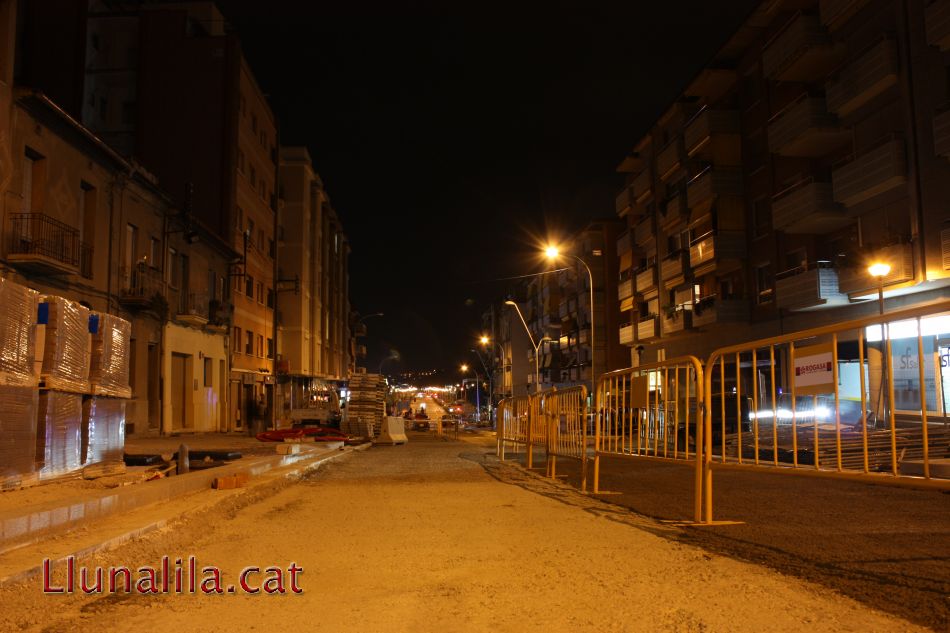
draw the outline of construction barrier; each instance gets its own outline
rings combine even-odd
[[[705,367],[704,388],[705,415],[703,485],[703,522],[713,522],[712,472],[721,469],[759,469],[773,472],[853,479],[906,486],[950,489],[950,472],[934,473],[935,459],[944,460],[940,466],[947,469],[950,456],[949,394],[945,392],[946,364],[950,359],[950,300],[932,304],[718,349],[710,355]]]
[[[687,463],[695,467],[694,509],[695,520],[700,522],[702,507],[702,452],[704,427],[703,420],[703,368],[698,358],[687,356],[610,372],[601,376],[597,383],[595,403],[595,426],[593,492],[599,494],[600,458],[605,456]]]
[[[500,459],[504,460],[506,452],[510,447],[524,446],[526,457],[526,467],[533,467],[533,456],[531,436],[531,428],[536,425],[532,421],[536,416],[537,395],[525,395],[502,400],[499,404],[497,418],[497,452]]]
[[[538,416],[546,430],[546,438],[547,474],[552,478],[556,477],[556,461],[558,457],[577,459],[581,462],[581,486],[586,492],[587,482],[587,418],[588,408],[587,404],[588,390],[584,385],[560,390],[552,389],[541,393],[540,406],[536,408]]]

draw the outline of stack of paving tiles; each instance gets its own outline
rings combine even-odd
[[[38,395],[38,379],[34,369],[38,293],[25,287],[5,279],[0,279],[0,386],[0,489],[15,488],[33,483],[37,478],[35,470],[35,453]]]
[[[346,411],[346,420],[342,429],[345,433],[370,437],[376,437],[380,432],[385,413],[385,405],[388,388],[384,376],[376,374],[357,374],[350,377],[348,387],[350,393]]]
[[[35,454],[37,470],[41,480],[54,479],[77,473],[82,466],[82,408],[84,395],[90,392],[89,372],[90,366],[90,311],[79,303],[61,297],[48,295],[41,298],[39,309],[39,323],[45,325],[43,332],[43,349],[36,429],[36,443]]]
[[[91,396],[84,400],[82,414],[82,454],[85,476],[90,470],[98,475],[124,471],[124,453],[126,400],[131,397],[129,366],[131,339],[131,323],[119,317],[103,313],[94,313],[91,318],[92,341],[90,371]],[[90,469],[95,464],[98,468]]]

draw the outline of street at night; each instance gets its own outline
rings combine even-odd
[[[224,0],[0,0],[0,633],[121,630],[456,631],[950,631],[950,0],[731,0],[727,2],[364,2]]]

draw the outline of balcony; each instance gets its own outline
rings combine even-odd
[[[721,231],[717,233],[709,233],[696,240],[690,245],[689,254],[689,264],[695,275],[702,275],[715,270],[717,261],[737,259],[741,259],[746,253],[745,237],[742,232]]]
[[[677,226],[688,222],[689,216],[689,210],[686,197],[683,191],[679,190],[666,200],[665,204],[662,208],[659,223],[662,229],[668,232]]]
[[[740,126],[738,112],[730,110],[716,110],[704,108],[687,123],[684,132],[684,146],[688,156],[710,158],[719,153],[718,149],[735,149],[735,158],[738,163],[739,134]]]
[[[634,242],[641,247],[648,247],[655,241],[656,235],[653,217],[647,217],[636,225],[634,228]]]
[[[927,5],[925,11],[925,16],[926,38],[929,45],[938,47],[943,52],[950,50],[950,0],[937,0]]]
[[[636,325],[637,335],[637,340],[642,342],[658,338],[657,317],[651,316],[644,319],[639,320]]]
[[[847,303],[847,296],[839,292],[837,272],[823,262],[818,265],[806,268],[802,267],[786,271],[777,276],[776,283],[777,307],[790,310],[805,310],[826,306],[843,305]]]
[[[891,267],[890,272],[882,279],[884,287],[914,280],[914,268],[913,247],[910,243],[892,245],[875,252],[872,256],[868,257],[868,261],[879,261],[888,263]],[[877,280],[869,275],[866,267],[862,266],[857,268],[845,268],[839,271],[839,288],[842,293],[846,293],[850,295],[876,293],[878,286]]]
[[[367,358],[367,346],[362,344],[356,346],[356,354],[357,358]]]
[[[656,272],[656,266],[650,266],[636,274],[635,281],[635,291],[642,295],[649,295],[657,291]]]
[[[661,330],[663,335],[666,336],[681,332],[692,327],[691,319],[692,315],[691,311],[678,308],[669,312],[661,318]]]
[[[820,0],[819,5],[819,13],[822,24],[830,30],[835,30],[843,25],[859,10],[867,3],[867,0]]]
[[[148,266],[140,265],[129,269],[124,267],[120,269],[121,286],[118,297],[119,303],[128,308],[145,308],[151,306],[156,296],[163,298],[164,284],[161,272]]]
[[[742,195],[742,177],[741,170],[724,168],[709,167],[688,182],[687,191],[687,202],[690,209],[700,208],[705,202],[711,202],[717,195]]]
[[[826,98],[828,110],[840,117],[847,116],[869,102],[874,98],[897,84],[899,70],[898,53],[896,43],[893,39],[882,39],[878,44],[842,70],[836,79],[826,83]]]
[[[768,140],[770,151],[775,154],[792,157],[815,158],[821,157],[846,144],[850,139],[850,133],[839,125],[837,117],[828,112],[823,98],[806,96],[802,96],[774,116],[768,124]]]
[[[642,205],[649,197],[652,193],[653,189],[653,178],[651,169],[647,168],[638,174],[633,180],[630,188],[634,201],[635,205]]]
[[[904,184],[907,179],[904,146],[903,139],[891,138],[877,147],[861,155],[833,171],[832,175],[834,200],[848,207],[853,206]]]
[[[775,196],[772,202],[773,224],[774,229],[794,234],[825,234],[851,224],[852,220],[846,213],[845,209],[834,201],[831,183],[815,182],[809,179],[793,186]]]
[[[633,324],[620,325],[619,332],[619,342],[623,345],[634,345],[636,342],[634,334],[635,333]]]
[[[632,269],[634,260],[633,253],[630,251],[628,251],[623,254],[619,256],[619,273],[623,274],[625,272]]]
[[[656,161],[657,172],[661,180],[666,181],[679,169],[684,159],[683,143],[681,137],[677,137],[658,153]]]
[[[631,209],[631,193],[629,187],[625,186],[617,196],[615,200],[615,209],[618,216],[623,217],[629,213]]]
[[[632,297],[634,293],[634,278],[629,278],[618,283],[618,297],[620,301]]]
[[[817,16],[804,14],[799,14],[765,45],[762,55],[762,66],[764,75],[773,81],[796,82],[811,82],[821,79],[844,58],[845,50],[843,44],[835,43],[821,25]]]
[[[671,287],[679,284],[683,277],[686,266],[684,262],[687,254],[681,251],[673,254],[663,260],[660,265],[660,271],[661,279],[666,287]]]
[[[935,113],[933,121],[933,136],[935,153],[946,158],[950,159],[950,108],[946,105]]]
[[[7,259],[12,264],[23,269],[51,275],[88,273],[91,277],[91,248],[80,241],[78,230],[64,223],[42,213],[18,213],[10,215],[11,221]]]
[[[749,301],[744,299],[719,299],[715,296],[702,299],[693,306],[692,327],[697,328],[712,325],[717,323],[744,322],[749,321],[750,308]]]
[[[631,254],[635,249],[635,243],[633,239],[632,231],[626,230],[616,239],[616,249],[618,256],[623,256],[627,254]]]
[[[209,319],[209,302],[207,293],[195,292],[182,292],[179,296],[176,318],[178,321],[197,326],[202,326],[208,323]]]

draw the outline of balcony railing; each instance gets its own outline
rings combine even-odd
[[[842,228],[851,222],[844,209],[834,201],[831,183],[816,182],[809,178],[776,195],[772,202],[773,220],[773,228],[789,233],[822,234]]]
[[[618,287],[618,297],[621,301],[628,298],[632,297],[634,293],[634,282],[633,277],[619,282]]]
[[[656,289],[656,270],[655,266],[650,266],[636,274],[636,284],[635,289],[638,294],[646,294]]]
[[[687,202],[690,209],[696,209],[706,202],[719,195],[740,195],[742,191],[742,178],[741,171],[737,169],[709,167],[689,181],[687,189]]]
[[[624,217],[631,209],[631,193],[629,187],[625,186],[616,197],[615,202],[615,210],[618,216]]]
[[[884,286],[906,282],[914,279],[914,269],[913,246],[909,243],[900,243],[881,249],[868,258],[869,261],[879,261],[888,263],[891,267],[889,273],[881,280]],[[854,268],[844,268],[839,271],[839,288],[841,292],[850,294],[873,291],[877,289],[878,285],[877,279],[870,276],[865,266]]]
[[[663,281],[667,281],[682,275],[684,271],[684,254],[681,252],[677,252],[668,257],[661,262],[660,272]]]
[[[938,47],[942,51],[946,51],[950,50],[950,0],[937,0],[927,5],[925,13],[926,38],[929,45]]]
[[[207,323],[209,319],[209,301],[207,293],[199,292],[180,292],[177,315],[178,319],[199,324]]]
[[[89,248],[80,241],[77,229],[42,213],[18,213],[12,215],[7,255],[11,263],[37,268],[49,273],[79,273],[83,260],[84,250]]]
[[[850,207],[906,183],[906,165],[903,139],[893,137],[871,150],[866,152],[834,170],[832,174],[834,200],[846,206]]]
[[[145,265],[138,265],[130,269],[124,267],[120,269],[121,288],[119,294],[119,301],[125,305],[148,305],[156,295],[163,296],[164,284],[161,272]]]
[[[689,329],[692,325],[691,319],[692,315],[691,311],[679,308],[664,315],[661,319],[661,329],[664,336],[677,333]]]
[[[899,67],[897,46],[895,40],[886,38],[879,42],[860,57],[842,70],[836,79],[826,83],[826,98],[828,110],[840,116],[845,116],[853,112],[896,84],[898,80]]]
[[[717,260],[734,259],[741,258],[746,252],[744,236],[742,232],[735,232],[723,231],[718,233],[712,232],[705,234],[692,242],[689,251],[689,264],[694,270],[695,274],[705,274],[708,270],[695,270],[701,267],[708,268],[708,264]]]
[[[641,246],[647,246],[656,236],[653,217],[647,217],[647,218],[638,223],[634,228],[634,239],[635,243]]]
[[[705,298],[695,303],[693,308],[692,327],[701,327],[717,323],[736,322],[744,322],[749,320],[750,306],[749,301],[745,299],[723,299],[714,296]]]
[[[620,326],[619,331],[619,340],[620,344],[629,345],[633,345],[635,342],[635,330],[633,324],[625,324]]]
[[[839,292],[837,272],[825,262],[820,262],[814,265],[792,269],[779,274],[776,279],[777,307],[794,310],[812,308],[825,305],[838,305],[847,303],[847,297]]]
[[[935,153],[946,158],[950,158],[950,104],[946,104],[935,113],[933,121],[933,136]]]
[[[637,335],[637,341],[646,341],[654,339],[658,337],[657,318],[656,316],[649,316],[649,317],[639,320],[636,325]]]
[[[667,199],[663,208],[660,218],[660,226],[667,231],[679,224],[687,222],[689,217],[689,208],[687,204],[686,196],[683,191],[679,190],[674,193],[671,197]]]
[[[762,55],[762,68],[766,77],[775,81],[800,82],[810,82],[823,78],[827,72],[841,61],[845,52],[844,45],[833,42],[815,15],[799,14],[765,45]]]
[[[653,187],[653,181],[652,172],[648,166],[634,178],[631,187],[632,195],[636,204],[642,204],[648,196],[652,193]]]
[[[684,132],[684,144],[686,152],[690,157],[702,154],[706,148],[715,143],[716,137],[721,136],[725,137],[735,136],[737,140],[740,126],[738,112],[730,110],[717,110],[704,108],[693,117],[686,125]]]
[[[822,24],[828,28],[833,30],[840,27],[868,2],[866,0],[820,0],[819,5],[819,12]]]
[[[668,180],[679,167],[682,163],[684,157],[682,137],[676,137],[663,149],[658,154],[656,160],[657,172],[661,180]]]
[[[779,155],[792,157],[815,158],[824,156],[847,143],[851,133],[841,127],[836,116],[828,112],[824,98],[808,96],[806,93],[774,116],[768,125],[768,140],[770,151]]]

